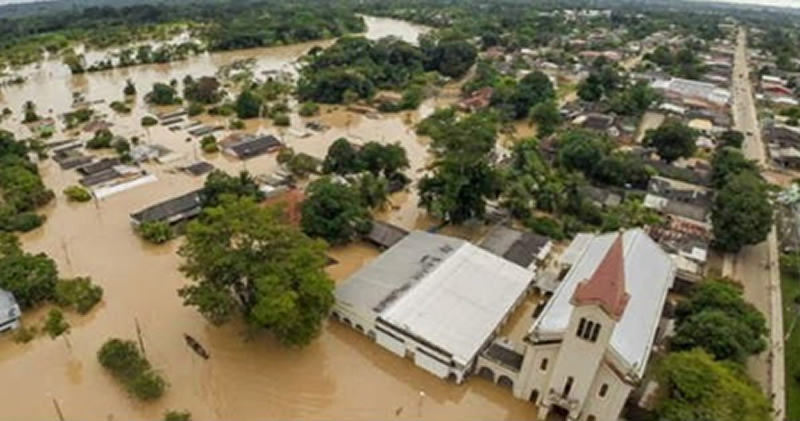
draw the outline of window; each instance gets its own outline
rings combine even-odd
[[[578,330],[576,335],[582,338],[586,323],[586,319],[585,318],[581,318],[579,322]]]
[[[586,421],[596,421],[596,417],[593,415],[589,415],[586,419]]]
[[[597,339],[599,334],[600,329],[600,325],[599,324],[595,324],[591,334],[591,340],[592,342],[596,342]]]
[[[570,376],[569,376],[566,381],[565,385],[564,386],[562,395],[564,396],[568,396],[571,391],[574,382],[574,378]]]
[[[599,395],[601,398],[606,396],[608,391],[608,384],[604,384],[606,383],[602,384],[599,390]]]
[[[595,323],[591,321],[590,320],[587,324],[586,329],[583,334],[582,337],[584,339],[589,339],[593,328],[595,325]]]
[[[548,359],[546,358],[545,358],[541,360],[540,365],[540,370],[545,371],[547,370],[548,363]]]

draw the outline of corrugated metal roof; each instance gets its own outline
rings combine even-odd
[[[532,274],[524,268],[459,239],[417,231],[410,234],[367,266],[363,268],[337,288],[336,295],[341,305],[352,307],[363,314],[372,313],[386,322],[449,352],[457,362],[464,364],[473,359],[530,283]]]
[[[627,306],[616,326],[610,341],[611,346],[639,376],[643,374],[668,290],[672,285],[675,274],[674,264],[668,255],[641,229],[627,230],[623,235],[625,284],[626,291],[630,296]],[[573,308],[571,301],[576,285],[592,275],[614,241],[618,233],[610,233],[605,235],[579,234],[567,251],[580,254],[579,258],[572,267],[550,300],[540,316],[532,326],[531,331],[540,334],[561,334],[567,328]]]

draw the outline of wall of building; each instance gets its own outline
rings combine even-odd
[[[629,394],[634,389],[621,380],[617,374],[604,362],[601,366],[589,391],[579,418],[580,421],[591,421],[591,415],[596,421],[607,420],[617,420]],[[605,384],[607,388],[605,396],[600,396],[601,387]]]
[[[515,384],[514,389],[514,396],[519,399],[531,401],[537,405],[541,404],[543,398],[547,393],[548,384],[561,348],[561,342],[555,343],[536,345],[527,344],[524,359],[518,380]],[[547,361],[546,369],[541,370],[542,362],[545,358]],[[531,399],[535,391],[537,391],[535,399]]]

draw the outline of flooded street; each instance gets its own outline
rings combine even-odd
[[[93,109],[107,114],[114,133],[162,145],[183,155],[183,159],[167,165],[147,164],[143,166],[159,180],[88,204],[70,204],[60,192],[78,180],[74,171],[63,171],[49,159],[40,166],[45,183],[56,192],[57,199],[42,212],[49,218],[43,227],[20,237],[27,252],[45,252],[57,261],[63,277],[89,275],[105,289],[104,302],[86,317],[71,317],[70,350],[63,341],[40,336],[25,346],[14,343],[9,335],[0,336],[0,378],[6,379],[0,407],[0,419],[27,420],[56,420],[55,399],[67,420],[158,420],[167,409],[190,410],[196,420],[235,419],[446,419],[469,420],[534,418],[535,407],[515,399],[508,391],[475,376],[462,386],[448,383],[415,367],[411,361],[397,358],[353,330],[329,321],[318,339],[304,349],[286,349],[265,333],[246,340],[244,325],[234,323],[218,328],[211,325],[192,308],[184,308],[175,291],[188,281],[179,273],[178,240],[163,246],[145,245],[132,231],[128,215],[150,205],[200,187],[203,180],[174,170],[200,158],[230,172],[246,169],[256,174],[274,172],[278,167],[273,153],[244,162],[218,155],[202,155],[196,140],[186,143],[186,131],[173,132],[162,126],[141,129],[140,117],[154,112],[141,99],[153,83],[214,74],[220,66],[253,57],[257,76],[264,70],[292,70],[296,59],[314,46],[329,46],[331,40],[291,46],[199,55],[184,61],[161,65],[147,65],[74,76],[56,60],[26,70],[29,79],[25,84],[0,89],[0,107],[10,107],[16,114],[0,125],[24,138],[31,134],[20,122],[23,102],[34,100],[42,117],[55,117],[72,109],[72,92],[83,92],[88,101],[107,100]],[[428,163],[427,140],[416,136],[412,124],[456,96],[448,92],[426,101],[418,112],[381,115],[376,119],[343,111],[343,107],[326,107],[316,119],[332,128],[301,138],[262,119],[248,124],[248,131],[276,134],[296,150],[322,158],[332,141],[344,136],[359,144],[368,141],[399,142],[406,148],[412,165],[409,175],[416,179]],[[145,404],[132,400],[97,362],[96,352],[108,337],[136,338],[136,322],[141,326],[147,357],[169,382],[170,387],[161,400]],[[403,192],[392,196],[393,208],[377,216],[409,229],[430,227],[436,222],[417,210],[416,193]],[[359,243],[329,252],[339,263],[328,268],[335,281],[345,278],[380,253],[375,247]],[[366,17],[370,39],[392,34],[412,42],[425,29],[399,21]],[[118,116],[107,107],[112,100],[121,100],[125,79],[132,79],[140,92],[130,115]],[[183,343],[184,332],[198,339],[212,355],[208,361],[200,359]],[[40,321],[45,308],[23,318],[29,325]],[[307,120],[293,114],[291,128],[300,129]],[[57,132],[53,141],[71,137]]]

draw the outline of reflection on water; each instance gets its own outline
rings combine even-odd
[[[49,219],[42,229],[21,236],[25,248],[32,252],[45,252],[57,261],[63,276],[90,275],[105,289],[104,303],[88,316],[71,318],[70,350],[63,341],[38,338],[26,346],[12,343],[8,334],[0,338],[0,378],[13,382],[13,387],[3,387],[0,419],[39,420],[56,418],[52,399],[56,399],[67,419],[159,419],[167,409],[189,409],[196,419],[401,419],[528,419],[535,409],[515,399],[505,390],[475,378],[461,387],[443,382],[373,344],[356,332],[330,322],[316,341],[304,349],[283,349],[267,333],[245,340],[245,326],[236,323],[214,328],[192,309],[183,307],[175,291],[188,281],[178,271],[177,241],[161,246],[146,245],[133,234],[127,215],[160,200],[198,188],[203,181],[177,172],[173,168],[202,158],[227,171],[246,169],[256,173],[275,171],[275,156],[264,156],[244,163],[221,156],[200,154],[196,141],[185,142],[186,135],[157,126],[146,130],[139,126],[140,117],[150,112],[140,98],[153,82],[213,74],[218,66],[243,58],[255,58],[259,69],[282,69],[314,45],[328,45],[327,41],[293,46],[205,55],[167,65],[150,65],[70,77],[59,63],[48,62],[33,70],[27,84],[3,89],[0,102],[18,112],[26,99],[36,101],[42,114],[55,116],[70,109],[72,91],[83,91],[89,100],[121,98],[125,79],[132,78],[141,94],[129,117],[110,116],[115,132],[165,146],[184,155],[184,159],[171,165],[144,165],[159,181],[96,202],[76,205],[67,203],[60,192],[78,178],[73,172],[63,172],[50,160],[40,166],[46,184],[59,194],[57,200],[44,211]],[[428,161],[425,139],[417,138],[408,125],[448,101],[439,97],[426,102],[417,113],[388,114],[375,119],[327,108],[319,118],[332,129],[303,139],[283,133],[284,140],[297,150],[321,157],[336,138],[345,136],[357,141],[401,142],[407,149],[412,166],[409,173],[418,178]],[[96,361],[96,352],[108,337],[136,338],[136,322],[141,326],[147,357],[171,384],[167,394],[156,403],[144,404],[130,399]],[[391,198],[396,210],[379,215],[409,229],[430,227],[436,223],[418,211],[415,193],[398,193]],[[364,243],[329,251],[339,263],[327,269],[334,280],[344,279],[379,253]],[[389,20],[369,18],[370,34],[390,34],[416,37],[421,28]],[[183,342],[182,335],[187,332],[202,342],[212,356],[208,362],[197,357]],[[247,130],[283,134],[265,121],[253,121]],[[28,131],[14,118],[2,125],[24,137]],[[24,317],[27,324],[40,320],[45,308]],[[305,120],[293,114],[293,126],[300,128]],[[94,109],[110,112],[105,104]],[[419,400],[420,390],[427,396]]]

